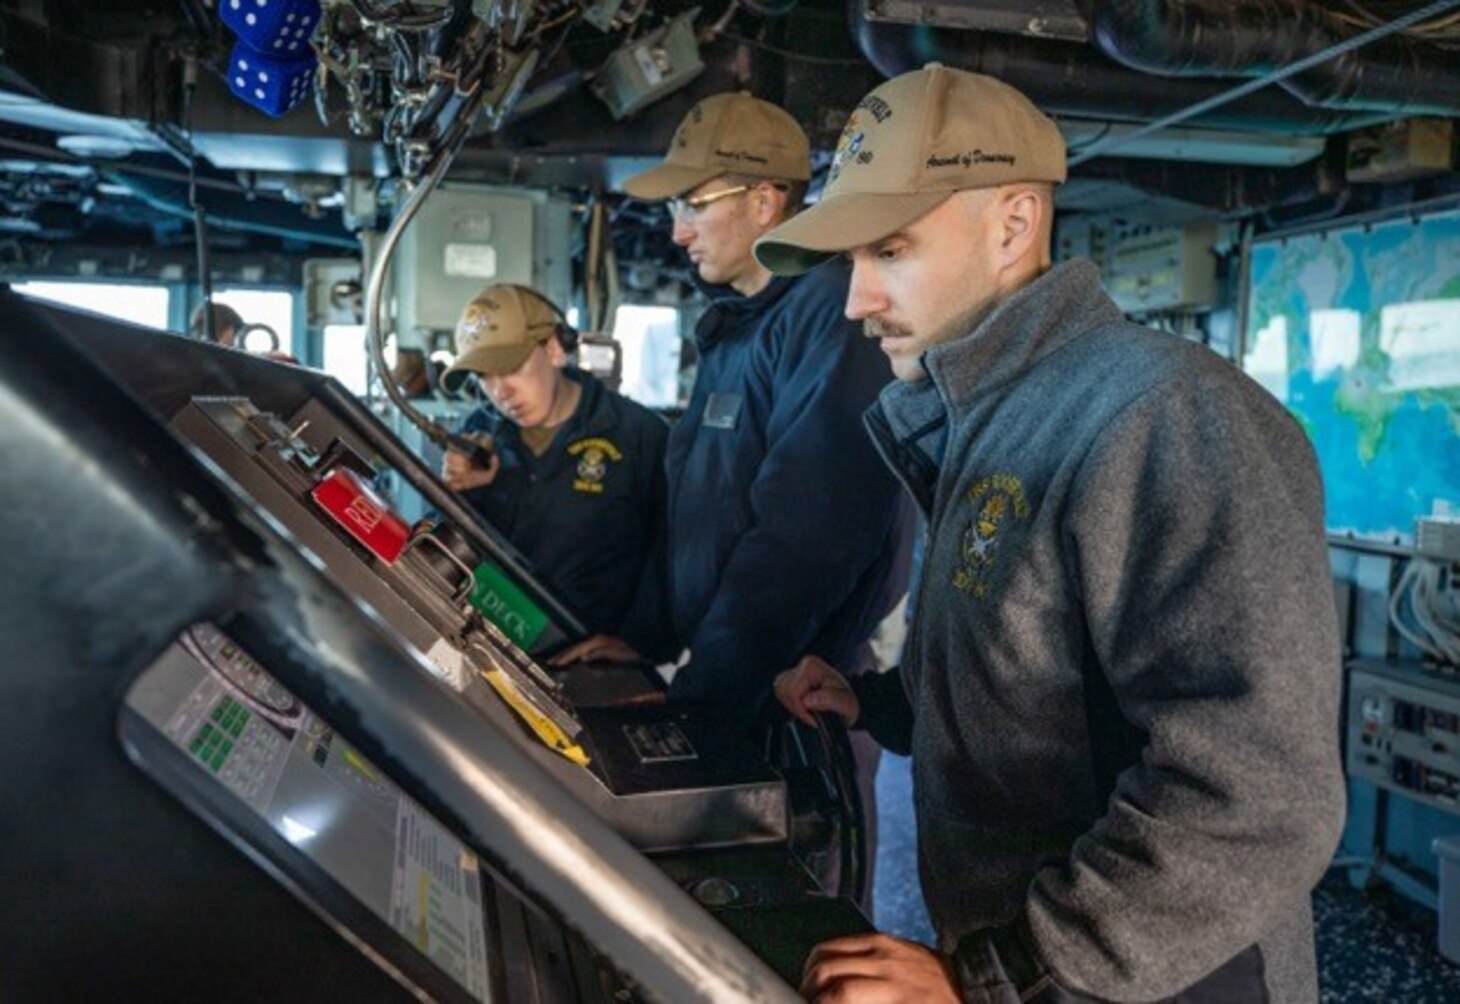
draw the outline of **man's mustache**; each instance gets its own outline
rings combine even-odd
[[[864,323],[864,332],[867,337],[876,338],[897,337],[908,337],[912,334],[910,330],[904,327],[887,321],[875,319],[867,319]]]

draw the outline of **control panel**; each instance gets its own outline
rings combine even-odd
[[[315,896],[346,895],[383,923],[397,936],[387,943],[398,951],[416,950],[467,999],[490,1002],[482,869],[478,856],[333,731],[328,723],[299,701],[214,624],[202,623],[191,626],[130,688],[120,730],[144,768],[166,786],[177,788],[180,781],[211,798],[210,814],[248,817],[271,830],[287,849],[277,866],[293,871],[288,860],[297,855],[314,867],[297,869],[296,885],[329,884]],[[210,776],[222,789],[205,785]]]
[[[1460,813],[1460,681],[1415,665],[1359,661],[1350,664],[1347,732],[1347,773],[1452,813]]]
[[[7,315],[36,336],[0,342],[0,400],[44,515],[68,532],[33,535],[34,519],[11,521],[6,544],[48,573],[47,590],[11,589],[5,662],[27,678],[27,699],[8,708],[3,724],[27,763],[16,779],[19,835],[4,857],[5,987],[33,1000],[66,1000],[110,992],[189,1001],[201,986],[229,986],[241,1000],[619,1001],[709,999],[789,1000],[807,954],[824,937],[868,930],[852,902],[823,894],[794,851],[787,783],[751,740],[715,727],[694,709],[645,702],[633,679],[586,687],[545,670],[542,656],[583,628],[505,544],[423,468],[359,401],[319,373],[9,297]],[[486,561],[548,619],[539,637],[478,595]],[[405,520],[377,488],[380,473],[402,475],[443,517]]]
[[[1216,301],[1216,261],[1211,249],[1216,237],[1215,224],[1203,223],[1179,227],[1157,228],[1134,226],[1117,228],[1111,239],[1103,277],[1109,294],[1124,312],[1138,314],[1156,311],[1210,308]]]
[[[423,666],[481,713],[503,725],[536,757],[635,846],[654,851],[785,840],[790,818],[785,785],[746,739],[716,725],[700,712],[648,703],[616,708],[578,709],[559,676],[546,670],[535,654],[552,621],[522,582],[476,548],[459,529],[440,517],[408,524],[374,488],[378,474],[367,460],[370,445],[315,400],[286,417],[265,412],[244,397],[193,398],[173,419],[171,429],[210,458],[321,561],[330,577],[366,602],[423,656]]]

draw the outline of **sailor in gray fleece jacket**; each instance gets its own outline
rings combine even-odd
[[[1337,746],[1340,656],[1322,525],[1322,489],[1313,454],[1299,427],[1272,397],[1208,349],[1125,322],[1087,261],[1049,267],[1050,192],[1064,177],[1064,150],[1053,124],[1016,91],[988,78],[932,66],[883,84],[852,115],[821,204],[761,240],[756,252],[773,271],[795,271],[831,251],[848,250],[854,273],[847,314],[864,319],[900,376],[867,416],[875,442],[929,517],[926,558],[902,670],[852,685],[814,658],[777,680],[777,694],[797,714],[833,709],[913,760],[922,880],[941,952],[882,935],[837,939],[813,952],[801,990],[815,1000],[1316,1002],[1310,891],[1326,867],[1343,823],[1343,783]]]

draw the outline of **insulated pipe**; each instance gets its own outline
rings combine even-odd
[[[1097,142],[1070,159],[1070,167],[1100,155],[1115,145],[1126,143],[1176,124],[1198,119],[1214,110],[1241,101],[1274,83],[1281,83],[1337,59],[1460,5],[1460,0],[1435,0],[1429,4],[1379,26],[1344,40],[1333,46],[1305,56],[1283,67],[1252,79],[1173,114],[1146,124],[1125,135]]]
[[[882,74],[890,78],[932,61],[1000,78],[1023,91],[1050,114],[1140,123],[1171,114],[1207,98],[1221,89],[1221,81],[1173,78],[1157,80],[1111,60],[1089,45],[1045,39],[869,21],[864,0],[847,0],[848,22],[859,49]],[[1308,107],[1279,90],[1252,94],[1190,124],[1212,128],[1308,135],[1323,135],[1357,128],[1374,120],[1338,111]]]
[[[1358,33],[1310,0],[1089,0],[1085,5],[1094,40],[1099,49],[1126,67],[1164,76],[1211,76],[1262,77],[1310,55],[1332,47]],[[1451,55],[1396,33],[1278,83],[1308,105],[1344,110],[1415,114],[1460,115],[1460,67]]]

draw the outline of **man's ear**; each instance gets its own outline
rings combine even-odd
[[[999,210],[1001,264],[1007,267],[1022,261],[1039,240],[1046,227],[1046,216],[1050,209],[1035,188],[1015,187],[1003,193]]]
[[[760,226],[768,229],[782,221],[784,214],[787,193],[771,184],[759,184],[750,194],[750,198],[755,221]]]
[[[561,369],[565,367],[569,357],[557,337],[553,335],[544,344],[549,360],[554,368]]]

